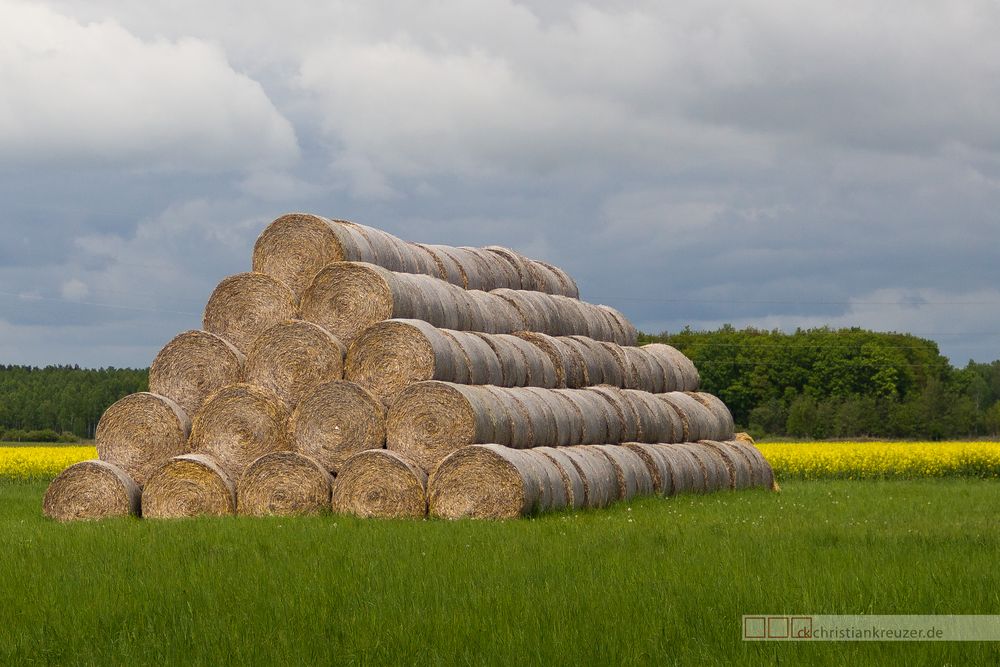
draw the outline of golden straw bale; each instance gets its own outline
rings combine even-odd
[[[230,477],[212,457],[200,454],[186,454],[173,458],[158,469],[150,478],[142,492],[142,515],[146,518],[179,518],[201,516],[221,516],[234,514],[236,509],[236,488]]]
[[[287,320],[271,327],[258,336],[249,348],[245,366],[245,382],[273,392],[291,408],[320,384],[331,380],[343,378],[346,349],[338,339],[318,325],[301,320]]]
[[[395,452],[382,449],[374,449],[360,452],[349,457],[341,467],[334,484],[332,506],[334,512],[366,517],[391,518],[424,518],[427,508],[426,494],[427,474],[412,462]]]
[[[181,333],[164,346],[154,360],[149,370],[149,391],[164,396],[176,402],[187,415],[194,415],[209,395],[220,388],[241,381],[245,359],[243,353],[225,339],[206,331],[192,330]]]
[[[514,518],[549,509],[543,497],[543,488],[547,488],[547,478],[543,481],[544,474],[533,457],[522,451],[490,444],[463,447],[452,453],[434,470],[428,481],[428,504],[431,515],[444,518],[478,518],[499,519]]]
[[[268,274],[253,272],[229,276],[219,283],[208,300],[203,317],[203,329],[224,338],[245,354],[254,339],[265,330],[282,321],[296,317],[297,313],[296,297],[290,288],[279,280]]]
[[[174,456],[188,452],[188,437],[191,430],[191,421],[178,404],[168,398],[148,392],[139,392],[125,397],[110,406],[103,414],[98,423],[95,434],[95,443],[100,460],[114,464],[122,468],[140,487],[156,469]]]
[[[267,454],[255,460],[246,470],[237,482],[237,514],[256,516],[315,515],[329,509],[333,477],[316,460],[297,452],[281,451]]]
[[[386,410],[382,402],[367,390],[350,381],[332,381],[319,386],[301,401],[293,412],[288,424],[288,430],[295,450],[316,460],[328,471],[337,472],[342,464],[352,455],[365,450],[382,448],[385,444],[386,430]]]
[[[272,452],[291,450],[292,444],[287,429],[289,410],[283,401],[274,393],[249,384],[242,383],[223,388],[211,395],[192,421],[189,446],[193,452],[208,455],[234,480],[238,480],[249,465],[261,456]]]
[[[141,490],[122,468],[108,462],[97,460],[88,460],[71,465],[60,473],[48,486],[43,499],[43,514],[58,521],[89,520],[123,516],[138,515],[140,511]]]

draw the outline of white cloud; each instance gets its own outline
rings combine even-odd
[[[261,164],[286,164],[297,157],[298,149],[293,127],[276,109],[258,82],[232,69],[220,47],[194,38],[140,40],[112,19],[85,24],[35,4],[0,1],[0,163],[8,165],[67,160],[102,165],[125,163],[138,167],[199,169],[238,169]]]
[[[86,298],[90,292],[88,285],[77,278],[73,278],[62,283],[60,290],[62,297],[69,300],[80,300]]]

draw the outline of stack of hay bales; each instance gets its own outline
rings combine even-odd
[[[263,231],[254,247],[252,271],[224,278],[206,304],[202,330],[182,332],[164,346],[151,365],[149,391],[124,397],[106,410],[95,432],[99,459],[71,466],[52,482],[44,500],[44,513],[61,520],[128,515],[147,516],[311,514],[332,511],[379,517],[509,517],[562,508],[597,508],[630,497],[773,486],[772,471],[751,442],[736,438],[731,413],[717,397],[698,391],[699,375],[692,362],[670,345],[636,345],[637,329],[616,309],[580,301],[576,283],[564,271],[502,247],[469,248],[409,243],[372,227],[296,213],[278,218]]]

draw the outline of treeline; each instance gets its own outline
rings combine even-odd
[[[1000,431],[1000,362],[970,363],[960,370],[950,365],[933,341],[906,334],[880,333],[859,329],[809,329],[790,333],[728,327],[716,331],[696,332],[688,329],[676,334],[642,335],[643,342],[656,341],[669,343],[689,355],[700,371],[703,389],[721,397],[731,409],[738,424],[758,437],[766,435],[818,438],[845,437],[961,438],[995,435]]]
[[[148,383],[147,370],[106,368],[98,369],[82,369],[77,366],[51,366],[43,368],[0,365],[0,439],[20,441],[69,441],[78,438],[92,438],[98,421],[105,408],[127,394],[146,390]]]
[[[731,409],[738,425],[759,437],[764,435],[818,438],[848,437],[961,438],[1000,434],[1000,362],[970,363],[960,370],[950,365],[933,341],[906,334],[878,333],[860,329],[831,330],[826,328],[785,332],[725,327],[719,330],[640,336],[641,342],[669,342],[689,356],[700,370],[703,389],[721,397]],[[130,393],[147,390],[147,369],[82,369],[76,366],[25,367],[0,365],[0,440],[38,441],[93,437],[98,420],[108,405]]]

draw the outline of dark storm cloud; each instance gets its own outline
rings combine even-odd
[[[0,194],[4,202],[0,274],[0,361],[144,365],[175,332],[195,326],[204,301],[222,276],[248,269],[252,242],[268,220],[288,210],[308,210],[365,222],[417,240],[475,245],[499,242],[563,265],[578,278],[584,297],[618,306],[647,331],[732,324],[790,328],[825,324],[907,330],[935,337],[954,360],[1000,358],[1000,276],[993,250],[1000,191],[998,12],[994,3],[845,2],[821,6],[791,2],[529,3],[487,0],[471,3],[259,3],[251,13],[240,3],[2,2],[4,51],[0,81],[9,92],[0,116]]]

